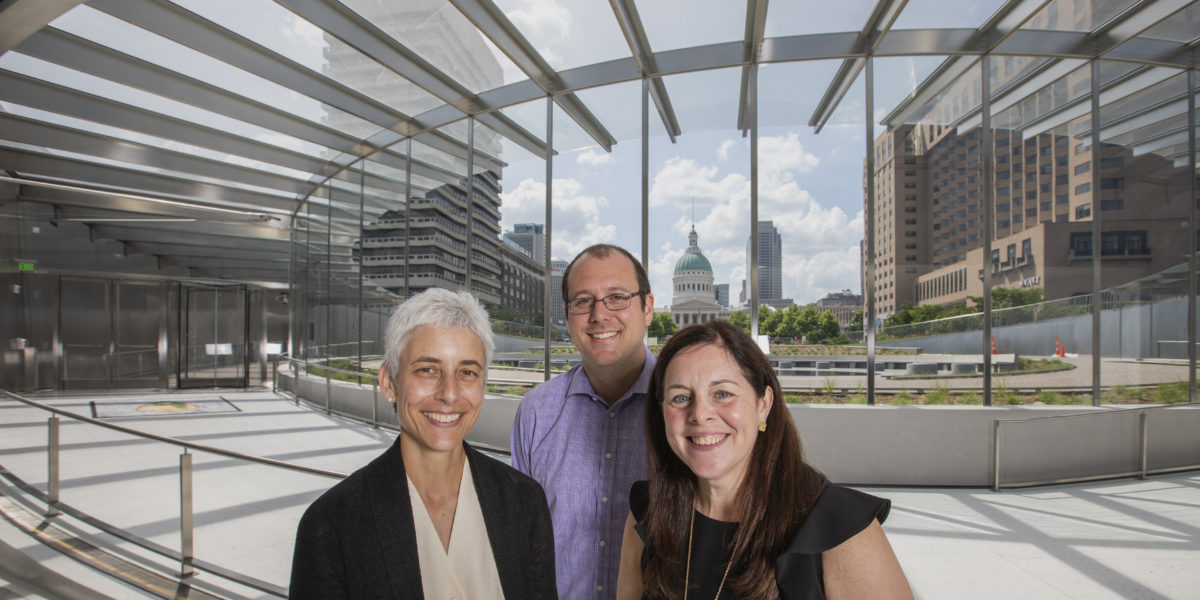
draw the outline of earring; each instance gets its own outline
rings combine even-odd
[[[765,422],[761,422],[758,426],[758,431],[761,432],[765,432],[767,428],[767,424]]]

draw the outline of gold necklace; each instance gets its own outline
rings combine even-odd
[[[693,534],[695,515],[696,512],[694,508],[689,525],[689,535],[687,560],[685,568],[685,580],[683,600],[687,600],[690,575],[690,567],[693,539]],[[731,554],[714,599],[715,600],[719,597],[724,585],[732,564],[733,555]]]

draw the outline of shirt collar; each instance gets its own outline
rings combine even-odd
[[[631,386],[613,406],[620,404],[637,395],[646,396],[649,384],[656,362],[656,358],[647,347],[643,346],[645,357],[643,367],[638,377]],[[598,397],[581,364],[576,369],[568,385],[567,392],[568,397],[578,395],[594,398]]]

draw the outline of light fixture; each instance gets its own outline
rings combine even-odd
[[[135,200],[181,207],[196,210],[201,210],[233,214],[263,221],[279,220],[279,218],[266,213],[244,210],[211,206],[182,201],[159,198],[149,196],[89,188],[0,175],[0,181],[24,185],[103,196]]]

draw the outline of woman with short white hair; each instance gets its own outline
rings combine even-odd
[[[319,497],[306,511],[298,527],[289,595],[292,599],[429,598],[554,598],[556,594],[552,530],[544,492],[534,480],[472,448],[464,439],[477,420],[484,395],[486,371],[494,346],[486,312],[471,294],[434,288],[412,297],[397,308],[387,324],[384,361],[379,372],[380,390],[394,403],[402,432],[388,451]]]

